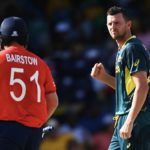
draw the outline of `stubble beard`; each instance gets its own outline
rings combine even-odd
[[[123,33],[121,34],[119,34],[115,36],[112,36],[113,39],[119,41],[125,39],[125,35],[127,34]]]

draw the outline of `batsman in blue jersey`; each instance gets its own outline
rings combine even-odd
[[[147,51],[140,40],[135,37],[137,36],[132,35],[131,31],[132,21],[128,15],[126,10],[120,7],[112,6],[114,7],[109,8],[107,12],[107,27],[109,32],[111,36],[116,42],[118,46],[117,57],[116,55],[115,71],[116,73],[115,78],[107,73],[102,63],[96,63],[92,69],[91,76],[96,79],[102,81],[111,87],[116,90],[116,110],[114,120],[115,118],[115,124],[114,133],[108,150],[150,150],[150,101],[149,97],[150,75],[150,57]]]

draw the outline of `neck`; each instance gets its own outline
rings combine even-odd
[[[118,46],[118,47],[120,50],[125,43],[132,35],[133,34],[129,33],[127,34],[123,37],[119,39],[116,40],[116,42]]]

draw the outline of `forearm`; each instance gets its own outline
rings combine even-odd
[[[111,76],[110,74],[106,73],[105,76],[104,76],[102,81],[109,86],[114,89],[116,89],[115,81],[115,77]]]
[[[48,119],[52,116],[58,106],[58,97],[56,93],[49,93],[51,94],[47,94],[46,97],[47,109]]]
[[[128,122],[132,122],[133,123],[137,117],[143,106],[145,102],[147,95],[148,91],[148,87],[146,86],[144,87],[136,88],[134,94],[131,108],[129,113],[127,119]]]
[[[115,78],[107,73],[105,70],[105,69],[102,63],[96,63],[92,69],[91,74],[91,76],[95,79],[99,80],[103,82],[114,89],[116,88],[115,85]]]
[[[50,107],[47,108],[48,118],[49,119],[54,113],[57,107],[57,105]]]

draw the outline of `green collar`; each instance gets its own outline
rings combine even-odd
[[[137,38],[136,37],[134,34],[133,36],[129,37],[124,43],[122,47],[119,49],[122,49],[129,40],[133,38]]]

